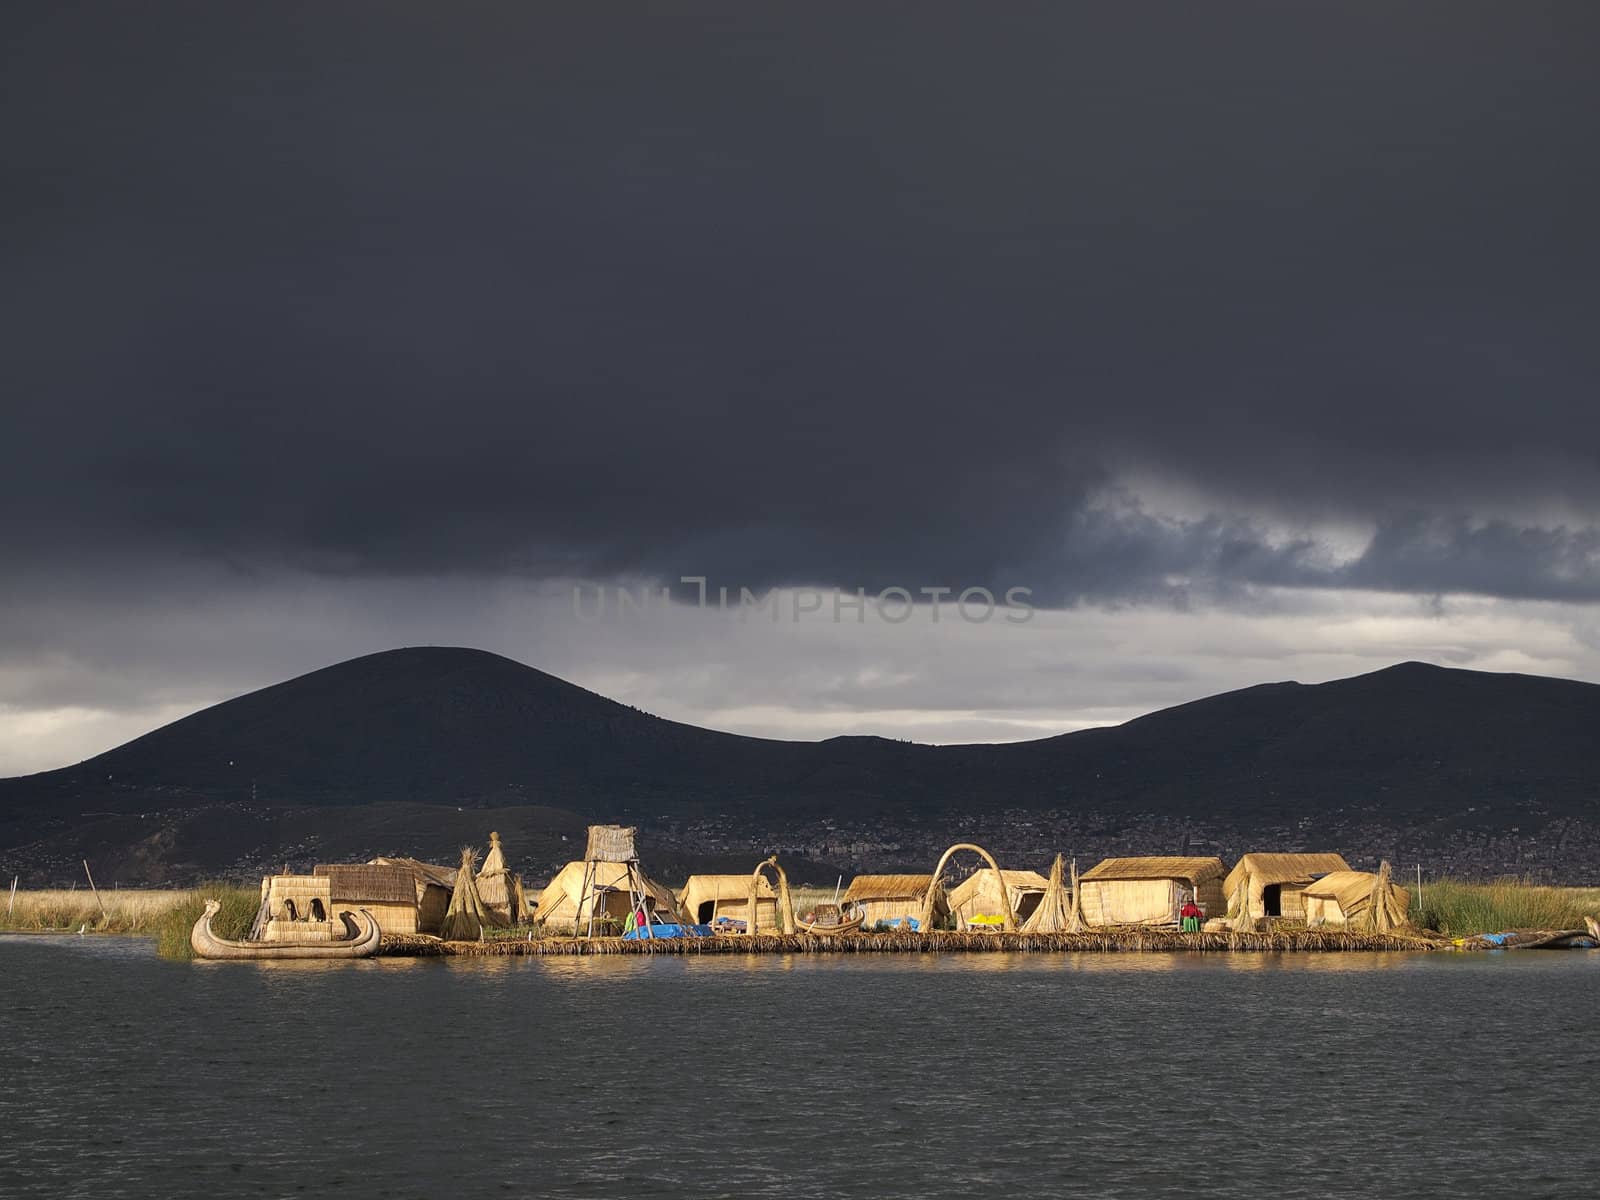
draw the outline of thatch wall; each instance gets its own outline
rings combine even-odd
[[[709,924],[721,917],[749,923],[749,901],[752,882],[752,875],[701,874],[691,876],[677,896],[681,913],[686,920],[695,924]],[[757,914],[760,928],[770,931],[778,927],[778,901],[776,891],[768,880],[763,877],[757,881]]]
[[[636,827],[626,827],[614,825],[590,825],[588,829],[585,859],[590,861],[611,862],[628,862],[638,858],[635,843]]]
[[[1184,898],[1191,893],[1208,916],[1220,916],[1226,908],[1221,885],[1224,873],[1222,860],[1212,857],[1165,856],[1144,858],[1107,859],[1080,878],[1081,904],[1084,917],[1089,926],[1176,924]]]
[[[1243,856],[1224,880],[1222,892],[1231,902],[1248,880],[1248,888],[1244,895],[1249,906],[1248,915],[1252,921],[1274,916],[1301,921],[1305,916],[1303,893],[1306,885],[1332,872],[1350,870],[1348,863],[1338,853],[1251,853]],[[1269,896],[1276,896],[1276,903],[1269,903]]]
[[[372,865],[397,867],[407,871],[412,877],[416,895],[418,932],[437,934],[448,909],[457,869],[423,862],[412,858],[381,856],[370,861]]]
[[[384,935],[420,932],[418,897],[413,874],[405,867],[369,864],[318,864],[312,872],[329,880],[333,904],[336,910],[363,908],[370,911]]]
[[[965,929],[974,916],[1003,916],[1005,906],[996,874],[992,868],[983,867],[949,891],[946,902],[958,929]],[[1025,923],[1033,914],[1049,885],[1048,880],[1035,871],[1002,869],[1001,874],[1010,898],[1013,912],[1018,923]]]
[[[863,927],[870,929],[879,923],[912,918],[920,920],[927,892],[934,876],[927,874],[888,874],[884,875],[857,875],[841,897],[841,904],[858,903],[864,914]],[[949,911],[943,889],[938,887],[935,894],[935,921]]]

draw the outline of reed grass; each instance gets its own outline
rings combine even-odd
[[[248,935],[261,902],[259,888],[248,888],[226,883],[202,885],[191,892],[182,893],[182,900],[163,914],[152,930],[157,940],[156,949],[160,957],[182,961],[195,958],[190,942],[192,928],[203,912],[207,899],[217,899],[221,906],[212,923],[213,930],[220,938],[239,939]]]
[[[1517,880],[1501,880],[1485,884],[1446,879],[1424,884],[1421,907],[1413,903],[1411,921],[1419,927],[1436,930],[1451,937],[1519,930],[1564,930],[1583,929],[1585,916],[1600,913],[1600,890],[1540,886]]]
[[[169,911],[184,901],[191,893],[184,890],[112,890],[99,893],[105,907],[104,914],[91,889],[42,889],[17,892],[14,905],[10,902],[8,889],[0,898],[0,930],[31,932],[77,932],[145,934]]]

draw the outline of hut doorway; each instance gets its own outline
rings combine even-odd
[[[1282,917],[1282,884],[1270,884],[1263,887],[1262,902],[1265,917]]]
[[[1044,897],[1044,892],[1031,892],[1022,895],[1015,909],[1015,918],[1019,925],[1027,921],[1038,908]]]
[[[310,900],[309,920],[316,922],[323,922],[328,919],[326,910],[320,898],[314,897]]]

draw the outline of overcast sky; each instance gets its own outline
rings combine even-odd
[[[269,5],[82,6],[56,1],[6,10],[1,119],[0,774],[70,763],[214,700],[366,651],[427,642],[492,648],[666,716],[781,737],[866,732],[941,741],[1028,737],[1103,722],[1254,681],[1333,678],[1407,658],[1600,679],[1600,241],[1599,10],[1586,4],[1220,5]],[[1032,620],[973,623],[925,605],[904,621],[804,612],[815,589],[1027,588]],[[783,619],[699,610],[681,584],[674,608],[580,618],[569,581],[638,586],[688,576],[779,598]]]

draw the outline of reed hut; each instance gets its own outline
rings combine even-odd
[[[446,940],[457,941],[475,941],[481,939],[484,929],[492,923],[477,890],[475,873],[476,857],[472,849],[468,847],[462,850],[461,861],[452,890],[450,905],[441,926],[440,936]]]
[[[1192,894],[1205,913],[1220,913],[1223,909],[1222,881],[1225,871],[1220,859],[1213,857],[1162,856],[1158,857],[1111,858],[1103,861],[1080,878],[1082,913],[1089,926],[1177,924],[1183,901]]]
[[[420,931],[420,914],[416,886],[412,873],[401,867],[367,863],[363,864],[317,864],[312,874],[329,879],[333,914],[365,908],[374,916],[382,934],[414,934]]]
[[[1332,872],[1350,870],[1348,863],[1338,853],[1250,853],[1242,856],[1225,879],[1222,888],[1231,914],[1237,918],[1242,911],[1251,922],[1272,918],[1305,920],[1305,908],[1302,896],[1306,885]]]
[[[482,902],[493,923],[501,927],[515,926],[527,920],[527,902],[521,878],[508,869],[498,832],[490,832],[490,850],[477,874],[476,885]]]
[[[317,875],[294,875],[285,873],[262,878],[261,901],[249,940],[269,941],[290,940],[301,941],[334,940],[336,923],[343,929],[334,910],[330,879]]]
[[[1387,876],[1385,863],[1377,874],[1350,870],[1332,872],[1304,888],[1305,918],[1308,926],[1343,927],[1380,932],[1407,925],[1411,897],[1408,889],[1393,884]]]
[[[396,867],[405,870],[411,875],[416,892],[418,911],[418,932],[438,934],[448,910],[456,875],[457,868],[427,863],[411,858],[381,856],[370,861],[372,865]]]
[[[1025,933],[1074,933],[1082,931],[1084,924],[1080,901],[1080,893],[1075,862],[1073,866],[1070,892],[1065,882],[1063,858],[1059,854],[1055,860],[1044,892],[1020,929]]]
[[[864,914],[863,928],[871,928],[881,923],[911,918],[922,922],[925,899],[936,878],[929,874],[872,874],[856,876],[841,898],[841,904],[859,903]],[[941,884],[934,887],[933,921],[940,920],[948,911],[947,897]]]
[[[595,932],[620,933],[629,915],[633,887],[642,888],[647,914],[653,922],[678,922],[677,902],[671,890],[643,874],[637,863],[580,860],[567,863],[538,896],[532,913],[547,934],[570,936],[589,933],[592,924]],[[747,893],[750,877],[744,876],[741,882]]]
[[[750,915],[750,897],[753,881],[756,891],[757,926],[770,933],[780,928],[778,898],[772,883],[762,876],[721,874],[698,874],[690,877],[678,895],[679,909],[686,923],[711,926],[721,918],[743,922],[749,929]]]
[[[950,913],[954,916],[957,929],[999,929],[1006,903],[1001,895],[1002,882],[1009,895],[1012,911],[1019,925],[1024,925],[1037,909],[1049,886],[1048,880],[1037,872],[1029,870],[999,870],[983,866],[948,892],[947,903]]]
[[[622,932],[637,899],[650,923],[681,923],[676,898],[670,889],[649,878],[642,869],[635,846],[636,828],[611,825],[590,825],[584,859],[567,863],[535,901],[533,916],[545,933],[571,936]]]

